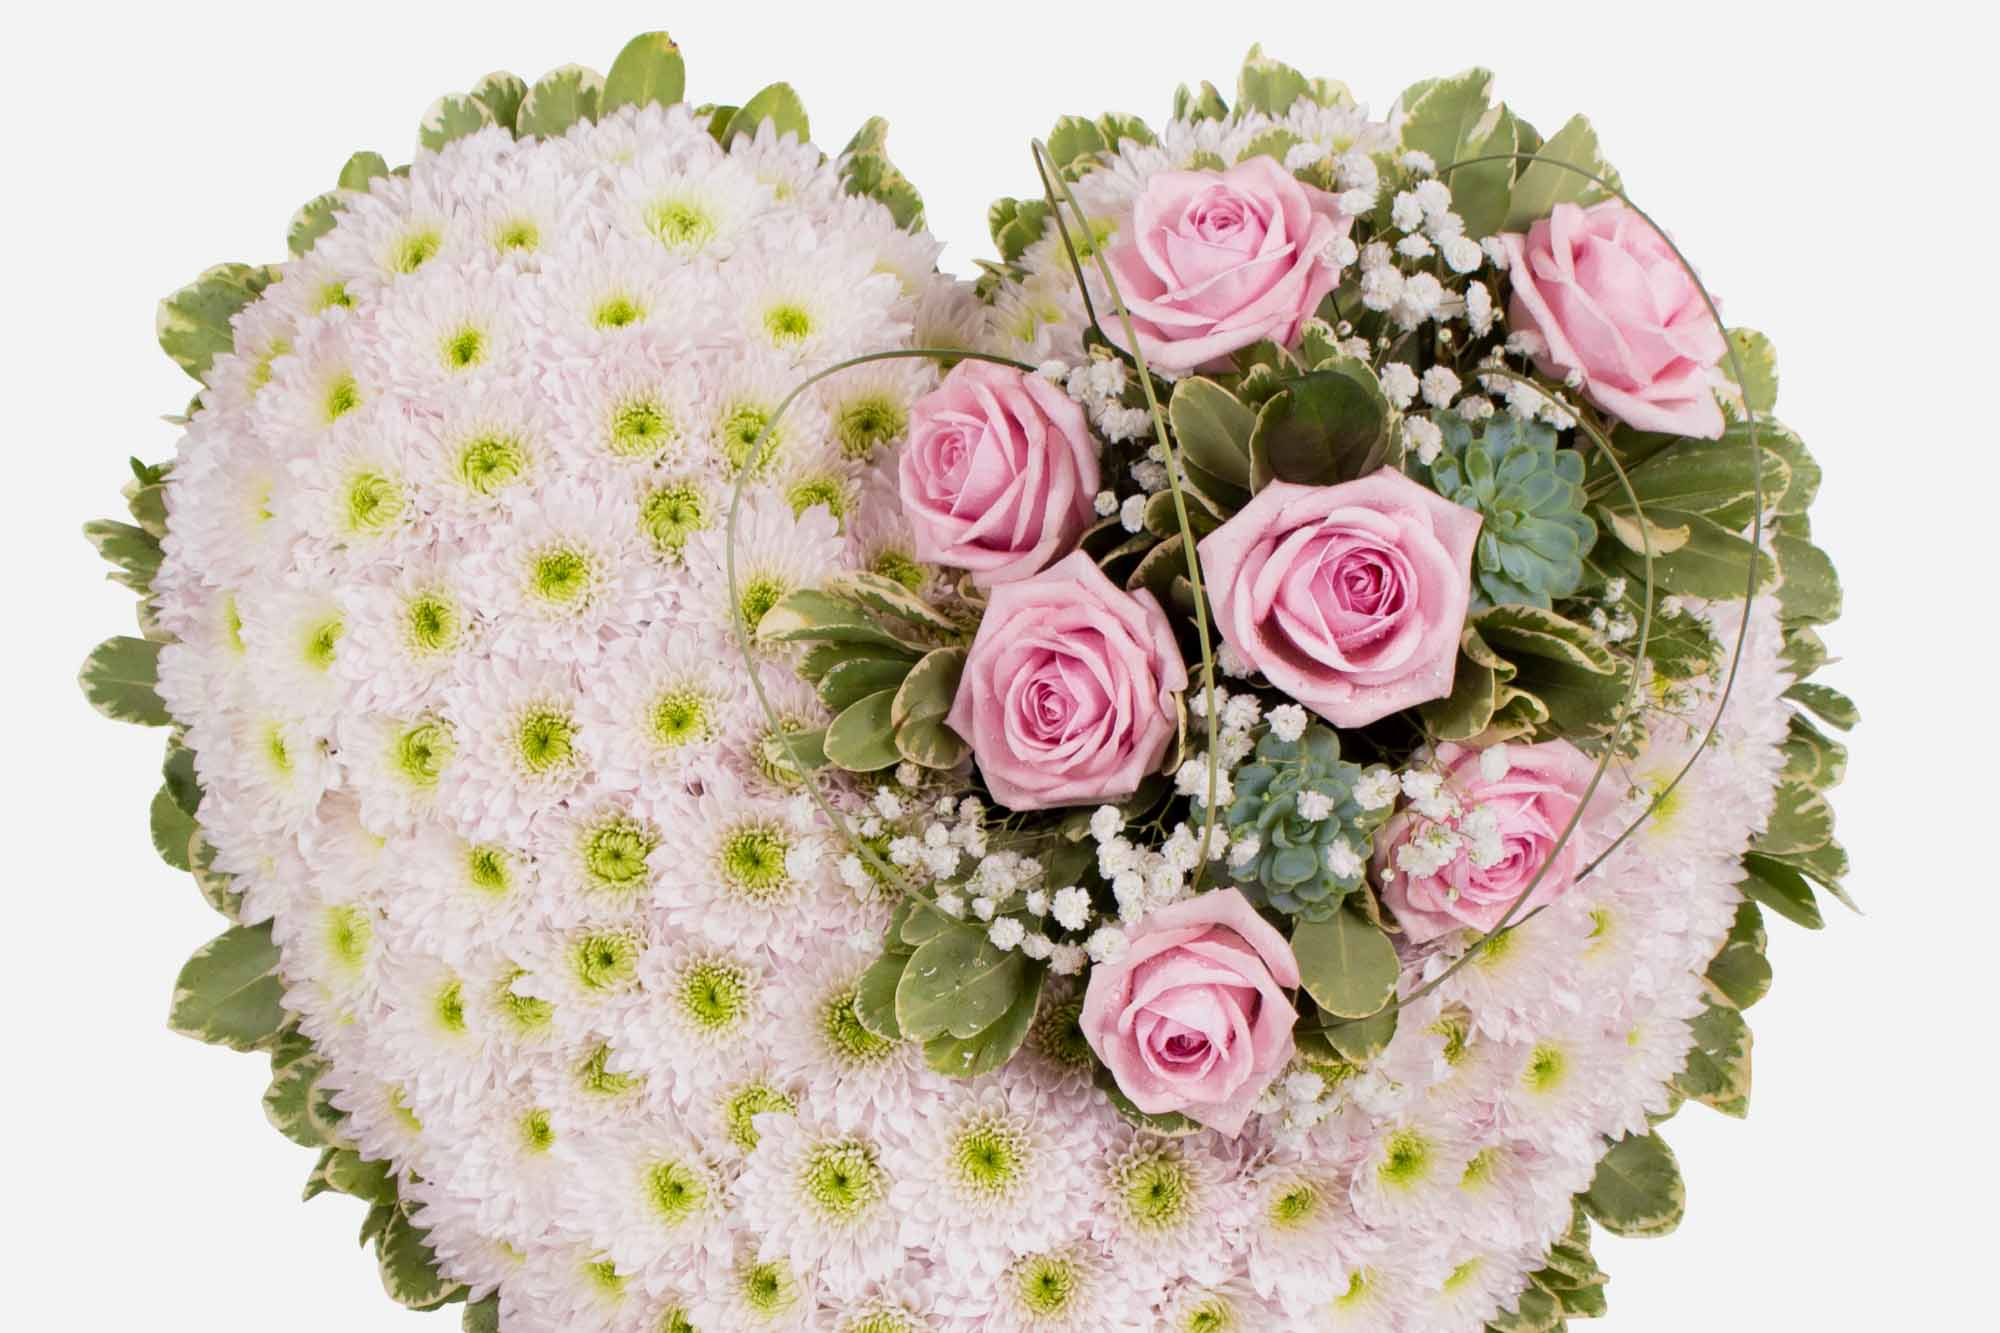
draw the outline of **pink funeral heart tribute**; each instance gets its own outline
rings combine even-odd
[[[1660,1124],[1689,1101],[1744,1115],[1768,913],[1813,928],[1848,871],[1828,807],[1854,705],[1812,676],[1841,593],[1809,522],[1820,466],[1775,415],[1776,356],[1761,333],[1723,325],[1695,269],[1623,188],[1582,116],[1544,134],[1495,97],[1485,70],[1418,82],[1380,111],[1253,49],[1233,93],[1182,85],[1167,120],[1067,116],[1031,150],[1045,192],[993,204],[993,256],[954,278],[876,119],[829,153],[787,83],[690,100],[679,47],[653,32],[598,73],[495,74],[431,107],[407,166],[361,151],[293,219],[286,258],[218,264],[160,305],[159,342],[200,384],[167,460],[133,464],[123,516],[86,532],[140,602],[137,630],[91,652],[81,685],[108,716],[167,729],[151,839],[224,920],[174,987],[174,1029],[270,1060],[269,1119],[316,1156],[305,1192],[355,1195],[389,1295],[486,1333],[1221,1333],[1225,1330],[1550,1333],[1608,1308],[1592,1236],[1664,1234],[1689,1206]]]

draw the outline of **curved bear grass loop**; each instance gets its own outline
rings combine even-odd
[[[736,543],[739,508],[748,481],[767,441],[793,403],[816,384],[848,369],[894,359],[979,360],[1032,372],[1034,368],[1011,358],[959,348],[908,348],[862,354],[822,368],[793,387],[778,404],[754,440],[733,485],[725,526],[725,572],[732,623],[750,685],[773,736],[782,744],[814,804],[828,818],[852,852],[868,864],[887,885],[907,901],[939,912],[933,900],[915,891],[895,868],[855,835],[840,812],[825,798],[812,768],[804,762],[764,688],[740,597],[737,574]]]

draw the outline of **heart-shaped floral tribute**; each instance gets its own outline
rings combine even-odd
[[[1839,778],[1852,705],[1809,675],[1840,595],[1806,522],[1818,468],[1772,413],[1773,353],[1760,334],[1725,328],[1683,257],[1626,198],[1581,117],[1546,139],[1491,96],[1484,71],[1416,85],[1375,121],[1345,91],[1252,53],[1233,100],[1182,88],[1169,124],[1066,117],[1034,152],[1044,195],[994,206],[998,258],[974,285],[947,278],[875,121],[828,159],[783,83],[734,106],[685,105],[680,53],[652,33],[598,75],[496,76],[435,106],[407,169],[363,152],[295,220],[287,263],[219,266],[163,305],[160,341],[203,384],[171,464],[133,467],[132,518],[88,529],[141,601],[142,638],[112,638],[85,665],[85,690],[111,716],[172,728],[153,837],[231,923],[181,974],[175,1028],[272,1059],[271,1121],[321,1155],[307,1189],[359,1195],[389,1293],[419,1309],[464,1300],[467,1328],[534,1331],[1552,1329],[1606,1308],[1590,1231],[1665,1232],[1684,1204],[1675,1161],[1653,1127],[1689,1098],[1741,1115],[1749,1094],[1748,1008],[1768,985],[1761,906],[1811,927],[1846,867],[1821,793]]]

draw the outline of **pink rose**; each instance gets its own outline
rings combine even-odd
[[[1388,467],[1362,479],[1322,488],[1274,481],[1197,547],[1222,637],[1278,689],[1342,727],[1362,726],[1394,711],[1450,694],[1470,593],[1470,564],[1482,516],[1446,500]]]
[[[1567,741],[1555,740],[1531,745],[1507,745],[1495,754],[1450,743],[1437,747],[1447,790],[1458,799],[1464,814],[1434,822],[1408,807],[1392,816],[1375,838],[1374,870],[1382,897],[1411,941],[1421,943],[1462,927],[1491,931],[1547,861],[1549,868],[1514,918],[1557,899],[1574,885],[1577,872],[1602,841],[1598,822],[1587,817],[1558,852],[1553,848],[1581,804],[1597,764]],[[1419,846],[1402,853],[1413,837],[1432,828],[1436,822],[1461,832],[1462,843],[1453,857],[1435,866],[1436,855]],[[1482,828],[1487,816],[1472,816],[1475,810],[1488,812],[1495,824]]]
[[[1534,223],[1527,234],[1501,234],[1508,257],[1512,294],[1508,316],[1512,328],[1538,333],[1545,346],[1535,359],[1542,372],[1558,379],[1579,371],[1586,395],[1610,414],[1636,428],[1704,438],[1720,437],[1725,423],[1711,386],[1713,369],[1724,354],[1724,341],[1690,273],[1655,228],[1616,199],[1585,208],[1559,203],[1549,218]]]
[[[969,570],[981,588],[1027,578],[1069,550],[1094,518],[1093,502],[1099,483],[1098,449],[1079,406],[1047,379],[987,362],[966,361],[953,368],[938,388],[913,404],[908,442],[899,465],[900,494],[920,559]]]
[[[1000,803],[1016,811],[1128,798],[1160,764],[1180,725],[1175,695],[1187,687],[1186,667],[1163,610],[1149,592],[1128,593],[1113,585],[1086,554],[1076,551],[1034,579],[996,587],[971,648],[947,723],[969,744],[990,791]]]
[[[1124,958],[1092,968],[1079,1023],[1088,1042],[1132,1103],[1147,1114],[1177,1112],[1227,1135],[1238,1133],[1258,1097],[1293,1056],[1296,1010],[1284,990],[1301,984],[1298,967],[1289,943],[1234,888],[1212,891],[1152,913],[1134,929]]]
[[[1225,171],[1173,171],[1153,175],[1135,205],[1129,233],[1106,252],[1150,367],[1172,375],[1205,367],[1234,351],[1266,339],[1288,346],[1298,340],[1301,326],[1336,284],[1339,267],[1328,252],[1353,225],[1329,194],[1301,183],[1269,156],[1255,156]],[[1123,346],[1122,322],[1108,315],[1103,322],[1108,336]]]

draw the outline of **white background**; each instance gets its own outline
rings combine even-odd
[[[162,736],[95,719],[71,682],[92,643],[131,628],[131,595],[104,583],[77,525],[116,512],[127,454],[165,458],[191,384],[153,346],[152,303],[216,261],[280,259],[286,221],[360,147],[406,161],[430,99],[504,66],[529,77],[572,60],[603,68],[633,32],[666,26],[685,46],[693,100],[737,101],[777,77],[801,90],[821,144],[835,150],[869,113],[891,118],[893,156],[922,190],[954,268],[990,252],[983,218],[990,197],[1033,192],[1027,141],[1064,112],[1132,111],[1164,121],[1175,83],[1210,78],[1227,92],[1252,40],[1309,73],[1340,77],[1378,111],[1412,80],[1482,63],[1500,72],[1502,94],[1547,132],[1584,109],[1636,197],[1671,226],[1737,321],[1769,332],[1782,358],[1781,412],[1827,466],[1815,531],[1845,573],[1849,613],[1828,637],[1845,660],[1824,677],[1856,696],[1866,716],[1837,808],[1865,918],[1835,908],[1818,936],[1773,919],[1774,993],[1758,1007],[1755,1110],[1743,1124],[1694,1105],[1668,1128],[1690,1187],[1688,1221],[1672,1239],[1598,1244],[1613,1279],[1603,1332],[1992,1328],[1995,871],[1992,745],[1996,374],[1991,70],[1992,36],[1916,3],[1842,20],[1837,7],[1541,5],[903,4],[460,4],[309,2],[253,5],[37,6],[4,21],[0,337],[5,339],[4,710],[5,862],[0,862],[0,1130],[6,1326],[17,1329],[444,1330],[388,1305],[354,1239],[361,1207],[341,1197],[296,1201],[312,1157],[263,1123],[264,1063],[170,1036],[162,1020],[178,964],[220,924],[150,849],[146,828]]]

